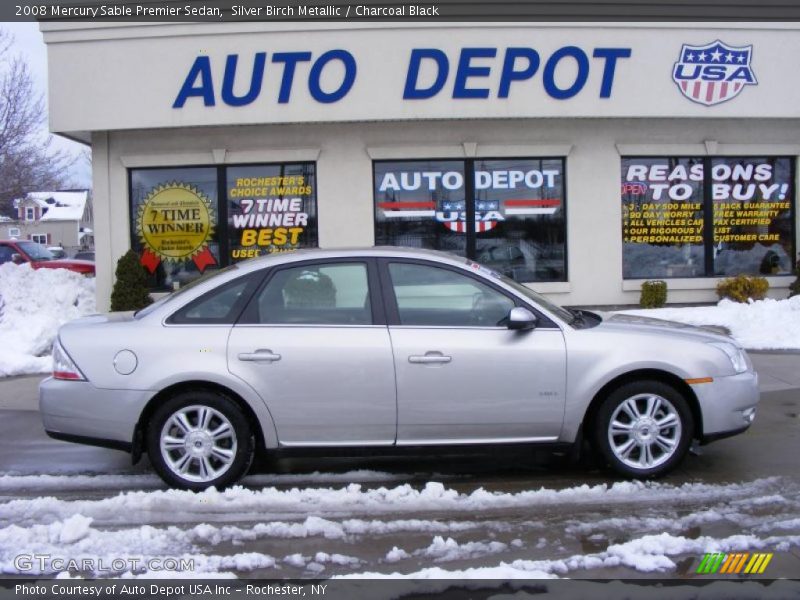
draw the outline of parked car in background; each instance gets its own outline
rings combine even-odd
[[[74,255],[74,259],[82,260],[86,260],[94,262],[95,260],[95,251],[79,251]]]
[[[757,376],[744,350],[730,336],[666,321],[564,309],[504,275],[469,260],[436,252],[396,248],[372,248],[361,250],[306,250],[265,256],[233,265],[199,280],[137,312],[89,316],[63,325],[54,346],[54,375],[40,383],[40,412],[46,432],[54,438],[127,450],[137,458],[144,451],[161,477],[170,485],[193,489],[233,484],[247,472],[256,454],[366,448],[371,452],[439,452],[468,445],[525,444],[576,449],[588,441],[607,464],[623,476],[645,478],[663,475],[679,465],[694,439],[704,443],[745,431],[754,419],[759,396]]]
[[[61,268],[86,275],[95,276],[95,262],[72,259],[58,259],[44,246],[38,243],[30,241],[0,240],[0,265],[10,262],[17,264],[29,263],[33,269],[46,268]]]
[[[47,249],[53,256],[56,259],[61,259],[67,257],[67,253],[65,249],[59,246],[48,246]]]

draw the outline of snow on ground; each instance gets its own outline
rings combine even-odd
[[[166,489],[166,485],[156,474],[103,474],[89,475],[81,474],[59,475],[48,474],[22,475],[11,472],[0,474],[0,494],[11,492],[25,492],[99,490],[113,491],[135,489],[139,490]],[[316,471],[311,473],[264,474],[249,475],[242,480],[242,484],[247,487],[298,484],[408,481],[413,476],[406,474],[359,469],[338,473],[324,473]]]
[[[231,521],[257,515],[261,518],[299,518],[306,515],[321,514],[335,516],[364,514],[373,515],[442,511],[460,514],[499,509],[591,504],[610,502],[620,504],[662,503],[718,497],[723,492],[730,501],[738,497],[750,497],[756,489],[766,493],[779,484],[780,478],[772,477],[741,484],[718,485],[699,483],[687,483],[677,486],[655,482],[632,481],[590,486],[586,484],[558,490],[543,488],[510,493],[490,491],[480,488],[466,495],[437,482],[429,482],[420,490],[408,484],[390,488],[363,489],[359,483],[337,488],[293,488],[284,490],[273,487],[250,489],[237,486],[220,492],[213,488],[197,493],[179,490],[133,491],[106,498],[87,500],[66,500],[50,497],[14,499],[0,505],[0,524],[14,523],[19,524],[46,523],[80,514],[108,524],[120,523],[153,522],[161,516],[164,522],[191,521],[199,517]]]
[[[800,295],[782,300],[767,299],[745,303],[739,303],[724,299],[715,306],[626,310],[621,313],[679,322],[697,326],[710,325],[722,326],[729,330],[734,338],[747,349],[759,350],[782,349],[800,350]]]
[[[708,552],[756,551],[793,552],[800,546],[800,497],[786,479],[770,478],[731,484],[622,483],[510,492],[479,490],[464,494],[433,481],[418,490],[408,485],[368,489],[352,484],[337,488],[248,489],[239,487],[222,492],[214,490],[197,493],[173,490],[135,491],[97,499],[15,498],[0,503],[0,574],[62,575],[62,566],[35,562],[27,572],[18,562],[19,555],[44,555],[68,561],[106,566],[83,574],[128,577],[190,576],[321,577],[344,575],[356,578],[399,577],[421,579],[461,579],[589,577],[621,569],[647,574],[675,575],[679,564]],[[141,567],[169,559],[192,561],[192,567],[143,572]],[[3,476],[3,491],[21,490],[38,478]],[[49,486],[58,478],[37,477]]]
[[[63,269],[33,269],[28,265],[18,265],[7,263],[0,267],[0,369],[0,377],[25,374],[49,372],[51,368],[51,348],[59,327],[70,320],[95,312],[95,280]]]

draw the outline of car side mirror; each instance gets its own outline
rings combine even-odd
[[[19,265],[24,263],[25,262],[21,254],[17,253],[13,253],[11,257],[11,261],[15,264]]]
[[[509,311],[507,326],[509,330],[519,330],[521,331],[535,329],[537,322],[537,318],[529,309],[522,307],[514,307]]]

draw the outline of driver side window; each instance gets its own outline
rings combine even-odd
[[[401,325],[456,327],[489,327],[502,326],[514,304],[513,300],[490,287],[472,278],[447,269],[425,265],[406,263],[389,263],[389,271],[398,308]]]

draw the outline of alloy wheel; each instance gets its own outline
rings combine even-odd
[[[237,440],[234,428],[229,419],[219,411],[211,407],[202,405],[191,405],[178,409],[167,419],[162,428],[159,441],[161,455],[167,467],[177,476],[190,482],[203,483],[217,479],[231,468],[237,454]]]

